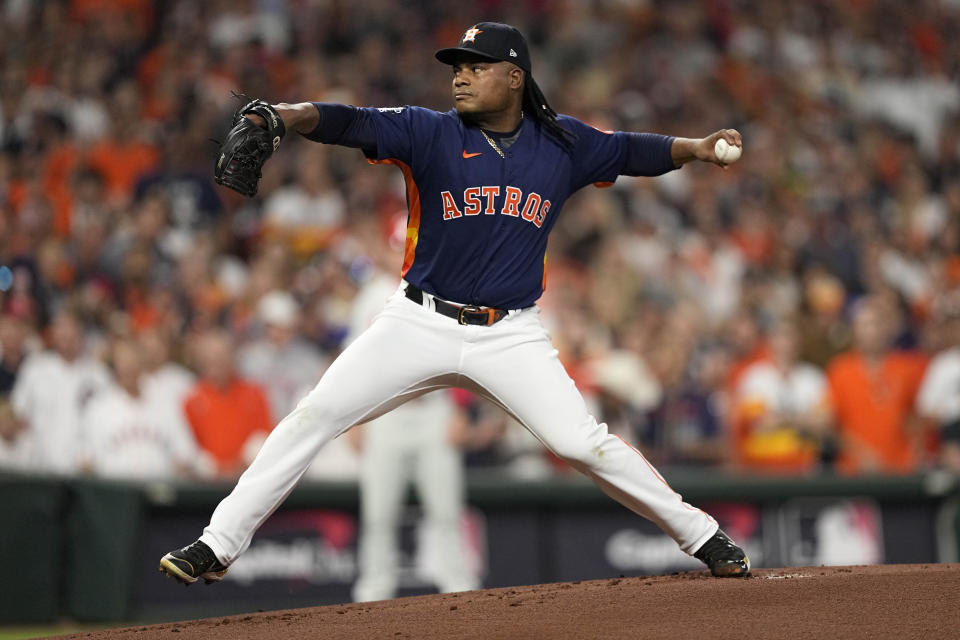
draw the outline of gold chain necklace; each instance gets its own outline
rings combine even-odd
[[[485,132],[482,128],[478,127],[481,133],[486,140],[489,144],[497,153],[501,158],[505,159],[505,154],[492,138]],[[521,110],[521,122],[524,118],[524,114]]]
[[[491,137],[481,128],[480,131],[481,133],[489,144],[500,156],[500,157],[505,159],[505,154]]]

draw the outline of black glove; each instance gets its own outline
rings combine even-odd
[[[263,100],[256,99],[250,101],[233,114],[233,127],[220,147],[214,171],[215,181],[248,197],[256,195],[263,165],[277,149],[285,133],[285,126],[276,109]],[[266,121],[265,127],[259,126],[243,115],[251,113],[259,115]]]

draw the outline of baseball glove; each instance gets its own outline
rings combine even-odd
[[[263,165],[277,149],[285,133],[285,126],[276,109],[264,100],[255,99],[248,102],[234,113],[231,130],[220,146],[214,171],[215,181],[248,197],[256,195]],[[259,126],[243,115],[256,113],[266,121],[265,127]],[[234,93],[236,97],[247,99],[247,96]]]

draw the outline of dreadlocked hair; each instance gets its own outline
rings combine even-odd
[[[531,75],[527,73],[525,78],[522,110],[530,116],[536,119],[568,149],[572,148],[578,136],[560,125],[557,119],[557,114],[550,106],[541,90]]]

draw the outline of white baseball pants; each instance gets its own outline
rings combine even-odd
[[[440,391],[411,401],[383,416],[364,425],[363,454],[360,477],[361,499],[361,522],[359,546],[359,575],[353,590],[354,601],[376,601],[395,598],[400,570],[396,560],[399,541],[399,527],[409,483],[415,484],[424,515],[424,528],[432,534],[431,549],[437,560],[433,577],[440,592],[466,591],[478,588],[478,581],[469,568],[464,551],[460,526],[464,499],[464,475],[462,454],[449,440],[450,427],[455,411],[454,402],[449,392]]]
[[[492,326],[464,326],[431,310],[432,298],[426,296],[422,306],[407,299],[400,287],[368,330],[351,343],[328,369],[316,386],[272,432],[231,493],[218,505],[200,539],[227,565],[247,549],[256,530],[285,499],[323,445],[352,426],[373,419],[412,398],[435,389],[456,386],[470,389],[504,408],[558,456],[591,478],[603,491],[633,511],[651,520],[675,540],[683,551],[692,554],[719,529],[715,519],[686,503],[668,485],[641,453],[613,435],[588,412],[582,397],[560,362],[535,307],[517,311]]]

